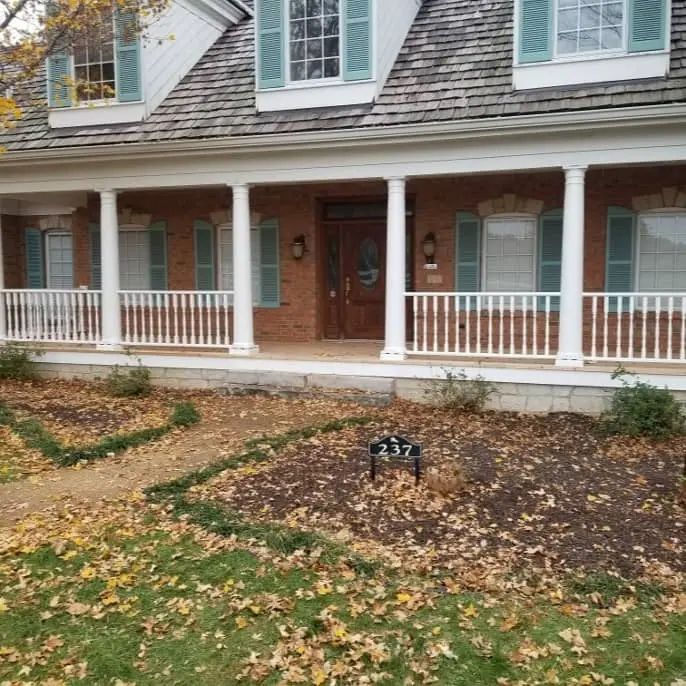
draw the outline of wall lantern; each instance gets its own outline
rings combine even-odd
[[[427,264],[433,264],[436,248],[436,241],[435,234],[431,232],[427,233],[422,242],[423,252],[425,256]]]
[[[306,244],[306,239],[304,234],[299,234],[301,235],[296,236],[291,244],[293,258],[296,260],[302,259],[304,255],[308,250]]]

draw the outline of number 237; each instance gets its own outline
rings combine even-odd
[[[389,447],[387,444],[380,444],[378,456],[398,456],[402,455],[406,457],[409,457],[412,446],[408,445],[401,446],[397,444],[394,444]]]

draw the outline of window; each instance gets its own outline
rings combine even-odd
[[[658,213],[638,216],[638,249],[637,292],[686,292],[686,214]]]
[[[111,13],[103,14],[100,23],[94,26],[89,26],[83,33],[74,47],[74,77],[76,81],[76,95],[79,102],[89,102],[102,100],[116,97],[114,27]]]
[[[288,5],[289,12],[288,21],[290,72],[290,81],[296,82],[340,77],[341,70],[340,59],[340,21],[339,0],[289,0]]]
[[[486,220],[484,228],[484,262],[483,287],[484,291],[533,291],[535,281],[534,274],[535,254],[536,220],[531,217],[516,217],[493,217]]]
[[[47,287],[53,289],[72,289],[74,285],[73,268],[72,235],[68,232],[50,232],[45,235],[46,252],[47,256],[46,265]]]
[[[121,290],[150,290],[151,286],[150,269],[150,238],[147,230],[124,230],[119,232],[120,286]]]
[[[218,233],[219,239],[219,290],[233,291],[233,239],[231,224],[220,225]],[[260,232],[258,227],[253,227],[250,232],[251,244],[251,266],[253,303],[259,306],[261,298],[261,267]]]
[[[624,0],[557,0],[557,11],[556,54],[561,56],[622,49],[624,45]]]

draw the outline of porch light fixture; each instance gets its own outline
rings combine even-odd
[[[296,236],[291,244],[293,258],[296,260],[302,259],[304,255],[308,250],[306,244],[306,239],[304,234],[299,234],[301,235]]]
[[[435,234],[431,232],[427,233],[422,242],[423,252],[425,256],[427,264],[434,264],[434,259],[436,247],[436,241]]]

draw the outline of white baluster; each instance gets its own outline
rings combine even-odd
[[[526,356],[528,349],[527,333],[528,319],[528,298],[525,294],[522,298],[522,354]]]
[[[655,306],[654,313],[655,319],[654,342],[654,360],[660,360],[660,330],[661,308],[661,296],[657,296],[655,299]]]
[[[628,296],[629,300],[629,332],[628,351],[628,355],[629,359],[634,359],[634,332],[635,320],[634,316],[635,308],[635,296],[633,295]]]
[[[606,295],[604,298],[604,305],[603,312],[604,316],[603,331],[603,359],[609,359],[608,338],[608,319],[609,303],[609,299]]]
[[[448,354],[449,350],[449,310],[450,312],[449,303],[449,296],[445,295],[443,299],[443,306],[444,310],[443,314],[444,322],[444,345],[443,352]]]
[[[621,360],[622,354],[622,349],[621,344],[622,334],[623,304],[623,296],[619,295],[617,298],[617,315],[616,338],[616,358]]]
[[[197,295],[192,293],[190,297],[192,301],[197,301],[198,317],[198,345],[205,345],[204,339],[203,318],[202,299],[195,296]]]
[[[427,301],[427,296],[423,294],[422,299],[422,351],[427,353],[428,349],[428,324]]]
[[[230,327],[229,308],[231,297],[231,293],[226,293],[222,295],[223,299],[224,321],[225,340],[225,344],[228,348],[231,342]]]
[[[551,312],[551,308],[552,296],[546,294],[545,299],[545,329],[544,333],[545,337],[544,346],[545,354],[546,356],[550,355],[550,330]]]
[[[533,338],[532,351],[534,356],[538,356],[538,309],[539,303],[538,296],[532,296],[532,334]]]
[[[488,331],[487,335],[488,341],[488,347],[487,351],[489,355],[493,353],[493,296],[488,294],[487,299],[488,323]]]
[[[433,352],[438,352],[438,329],[437,325],[438,319],[438,299],[436,295],[431,296],[432,309],[433,331],[433,343],[432,348]]]
[[[510,295],[509,298],[509,312],[510,334],[510,347],[509,354],[511,355],[515,354],[516,350],[515,345],[515,300],[514,296]]]
[[[648,357],[648,299],[644,295],[641,299],[641,303],[643,311],[642,313],[641,332],[641,359],[646,360]]]
[[[471,344],[471,296],[468,294],[464,296],[465,300],[465,315],[466,327],[465,340],[466,344],[465,349],[466,354],[470,354]]]
[[[457,294],[453,296],[454,304],[455,335],[455,345],[454,352],[457,354],[460,350],[460,299]]]
[[[185,293],[180,294],[181,315],[182,335],[182,339],[183,345],[187,345],[188,343],[187,329],[186,314],[186,304]]]
[[[413,324],[413,352],[418,352],[418,329],[419,325],[418,306],[418,298],[417,294],[412,294]]]
[[[157,325],[156,335],[155,339],[158,344],[164,343],[164,335],[162,327],[162,300],[163,294],[159,292],[154,293],[156,313]]]
[[[591,296],[592,302],[592,321],[591,344],[591,357],[594,359],[598,356],[596,355],[597,351],[597,306],[598,298],[595,294]]]
[[[170,343],[170,338],[171,334],[170,327],[170,300],[169,293],[165,291],[163,298],[164,307],[165,311],[165,331],[164,342],[168,344]]]
[[[668,296],[668,329],[667,352],[667,359],[670,360],[672,359],[672,350],[673,320],[674,308],[673,296]]]
[[[476,336],[476,352],[480,354],[481,352],[481,326],[482,308],[482,304],[481,295],[477,294],[475,297],[476,303],[476,329],[477,327]]]
[[[498,301],[499,315],[499,332],[498,351],[501,356],[504,354],[504,339],[505,315],[505,311],[504,298],[501,294]]]

